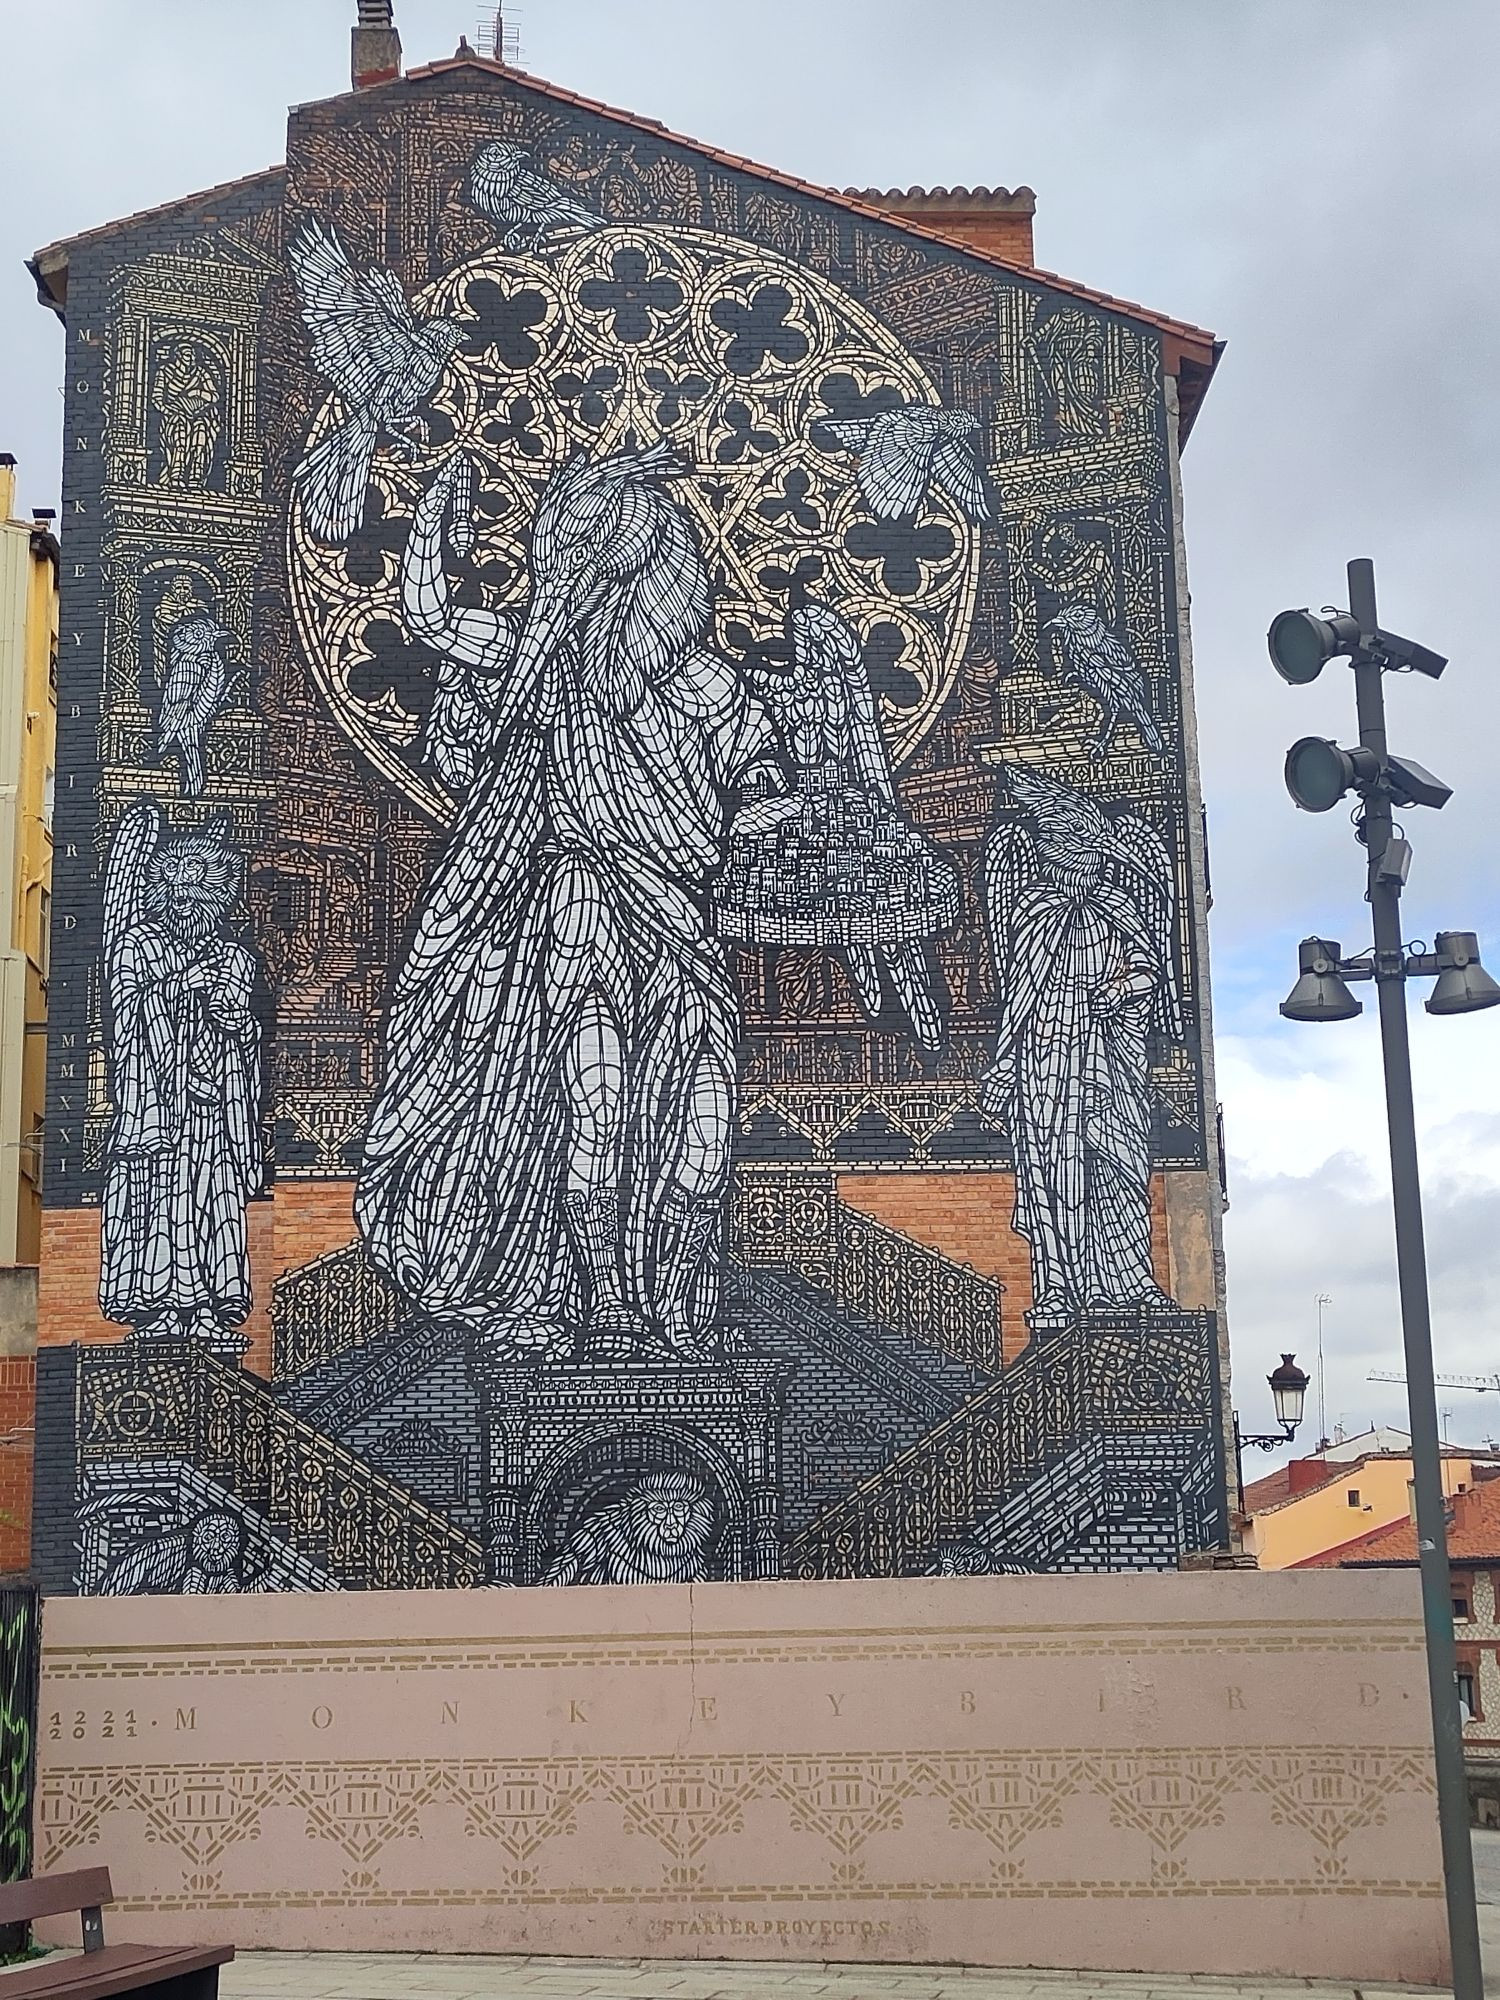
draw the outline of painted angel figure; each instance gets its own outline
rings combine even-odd
[[[259,1032],[250,1008],[256,958],[227,933],[227,919],[239,895],[242,865],[220,821],[192,834],[171,835],[154,801],[141,800],[124,813],[109,850],[103,911],[106,1051],[114,1111],[105,1146],[100,1304],[106,1318],[129,1325],[138,1336],[196,1338],[219,1350],[241,1352],[246,1343],[235,1331],[251,1309],[246,1207],[261,1181]]]
[[[531,524],[530,601],[524,614],[459,606],[444,574],[449,551],[470,545],[473,466],[452,457],[417,505],[401,571],[407,629],[442,662],[424,750],[457,802],[452,831],[423,893],[387,1020],[384,1081],[366,1134],[355,1208],[367,1255],[424,1316],[469,1328],[490,1354],[541,1360],[571,1355],[576,1332],[598,1357],[649,1352],[695,1360],[713,1351],[740,1014],[724,951],[702,914],[735,798],[780,783],[770,721],[737,670],[709,650],[710,583],[691,517],[668,491],[680,469],[662,445],[573,459],[553,473]]]
[[[999,820],[984,852],[984,905],[1002,1004],[998,1047],[983,1084],[983,1108],[1007,1126],[1015,1154],[1015,1228],[1032,1246],[1034,1304],[1028,1319],[1036,1331],[1067,1325],[1091,1310],[1167,1304],[1153,1271],[1150,1219],[1151,1121],[1150,1045],[1153,1035],[1180,1042],[1184,1032],[1173,955],[1174,890],[1171,857],[1156,830],[1129,812],[1109,819],[1088,797],[1035,770],[1012,765],[1005,772],[1019,815]]]
[[[746,805],[733,823],[729,860],[714,894],[719,932],[751,943],[827,946],[842,951],[860,1004],[873,1019],[883,1012],[887,982],[921,1046],[935,1049],[942,1041],[944,1002],[925,944],[957,921],[960,894],[954,868],[902,813],[859,641],[848,623],[825,604],[807,600],[789,613],[792,665],[789,673],[751,669],[752,682],[774,718],[794,785],[789,794]]]

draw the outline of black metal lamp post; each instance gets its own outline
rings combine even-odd
[[[1399,899],[1411,866],[1412,848],[1394,823],[1393,808],[1445,805],[1451,789],[1414,762],[1391,754],[1386,739],[1382,676],[1391,671],[1415,671],[1436,679],[1446,659],[1379,626],[1372,563],[1361,559],[1348,564],[1349,610],[1318,616],[1304,610],[1279,613],[1268,634],[1272,660],[1284,679],[1296,685],[1312,681],[1330,659],[1348,658],[1354,673],[1360,744],[1348,750],[1321,738],[1302,738],[1287,755],[1285,778],[1294,801],[1306,810],[1327,811],[1351,790],[1357,795],[1356,835],[1367,851],[1367,896],[1372,911],[1373,949],[1347,960],[1333,940],[1306,939],[1299,949],[1299,978],[1279,1011],[1296,1021],[1342,1020],[1363,1011],[1348,982],[1376,981],[1383,1054],[1398,1274],[1408,1390],[1420,1569],[1448,1923],[1456,2000],[1482,2000],[1483,1988],[1459,1703],[1405,995],[1407,978],[1437,974],[1427,1011],[1440,1015],[1477,1011],[1500,1002],[1500,988],[1483,969],[1473,933],[1439,932],[1432,952],[1405,949]]]
[[[1242,1453],[1245,1446],[1268,1450],[1278,1449],[1291,1441],[1302,1419],[1309,1377],[1296,1365],[1294,1354],[1284,1353],[1278,1366],[1267,1379],[1272,1392],[1276,1420],[1283,1428],[1276,1434],[1248,1434],[1241,1430],[1237,1410],[1234,1414],[1237,1489],[1240,1513],[1244,1511]]]

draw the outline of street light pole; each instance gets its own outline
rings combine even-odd
[[[1377,785],[1364,792],[1362,835],[1368,854],[1368,878],[1389,1137],[1398,1277],[1407,1381],[1425,1638],[1447,1910],[1456,2000],[1482,2000],[1483,1988],[1455,1647],[1420,1184],[1409,1048],[1399,877],[1381,867],[1394,830],[1389,790]],[[1348,563],[1349,612],[1359,625],[1362,643],[1353,663],[1360,742],[1385,764],[1387,752],[1382,663],[1374,643],[1378,627],[1373,564],[1363,558]]]

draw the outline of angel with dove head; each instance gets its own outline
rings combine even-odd
[[[448,459],[417,504],[400,572],[406,627],[441,663],[422,752],[454,799],[453,827],[422,894],[387,1016],[384,1076],[365,1138],[355,1209],[367,1256],[427,1319],[467,1328],[490,1356],[539,1362],[569,1358],[578,1333],[591,1357],[703,1359],[714,1352],[723,1213],[734,1119],[740,1015],[724,951],[702,912],[734,799],[780,785],[770,721],[740,674],[710,648],[711,585],[691,514],[670,492],[682,472],[663,442],[576,454],[553,471],[531,521],[525,609],[462,606],[446,575],[451,556],[472,546],[476,467],[463,453]]]
[[[221,819],[189,834],[172,835],[153,800],[142,799],[124,813],[109,849],[103,909],[105,1039],[113,1114],[105,1145],[100,1303],[104,1317],[131,1326],[137,1336],[198,1339],[218,1351],[239,1353],[247,1343],[235,1330],[249,1314],[251,1297],[245,1208],[261,1181],[259,1031],[250,1007],[257,962],[252,952],[229,935],[226,923],[240,893],[242,866]]]
[[[1089,1311],[1169,1305],[1153,1274],[1150,1214],[1152,1036],[1180,1042],[1184,1032],[1173,954],[1174,880],[1170,854],[1156,829],[1130,812],[1108,817],[1092,799],[1032,767],[1003,767],[1016,814],[998,819],[984,850],[984,907],[1002,1000],[998,1047],[983,1082],[982,1105],[1011,1135],[1016,1183],[1014,1228],[1031,1244],[1034,1302],[1028,1317],[1034,1332],[1067,1326]]]

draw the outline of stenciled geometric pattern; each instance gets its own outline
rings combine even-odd
[[[894,762],[905,761],[935,722],[965,652],[974,597],[978,542],[965,511],[936,484],[924,489],[914,522],[892,537],[869,520],[830,422],[905,401],[933,407],[937,393],[917,363],[867,310],[819,276],[756,245],[660,226],[607,228],[520,258],[498,247],[464,263],[412,299],[418,321],[465,329],[423,417],[427,436],[407,458],[384,453],[375,465],[361,533],[382,551],[360,565],[292,521],[293,602],[301,635],[335,717],[389,779],[438,820],[452,811],[439,781],[414,756],[434,688],[416,675],[374,691],[377,636],[401,623],[396,552],[420,495],[456,449],[488,468],[468,562],[494,608],[525,607],[529,573],[528,532],[537,497],[557,469],[581,449],[596,457],[661,439],[693,476],[678,489],[692,516],[715,587],[714,632],[727,652],[751,658],[778,639],[794,582],[834,599],[864,645],[895,646],[902,663],[901,699],[883,703]]]
[[[180,1885],[130,1900],[126,1908],[161,1911],[193,1908],[207,1895],[223,1911],[271,1907],[279,1893],[333,1909],[491,1905],[533,1910],[574,1903],[582,1891],[612,1902],[668,1896],[680,1910],[718,1909],[730,1898],[775,1904],[880,1904],[913,1886],[882,1868],[880,1838],[929,1819],[966,1838],[967,1867],[923,1892],[950,1898],[1084,1898],[1127,1890],[1133,1898],[1300,1897],[1309,1890],[1375,1899],[1434,1893],[1422,1877],[1372,1876],[1350,1858],[1357,1834],[1386,1824],[1398,1799],[1430,1794],[1430,1762],[1418,1749],[1357,1751],[1311,1742],[1268,1747],[985,1751],[515,1757],[357,1762],[302,1760],[81,1766],[45,1772],[39,1797],[48,1867],[84,1865],[105,1836],[105,1821],[124,1813],[181,1872]],[[1144,1866],[1106,1880],[1032,1859],[1032,1842],[1091,1809],[1144,1843]],[[289,1855],[335,1855],[345,1868],[340,1889],[321,1888],[289,1873],[283,1889],[236,1890],[233,1850],[266,1834],[289,1811],[298,1835]],[[1194,1860],[1194,1833],[1222,1826],[1250,1806],[1267,1808],[1282,1834],[1278,1869],[1252,1877],[1207,1875]],[[457,1809],[484,1868],[484,1886],[413,1882],[404,1866],[382,1879],[382,1861],[404,1858],[434,1815]],[[735,1839],[750,1812],[780,1814],[789,1834],[813,1837],[818,1866],[802,1876],[746,1880],[734,1868]],[[566,1861],[580,1814],[611,1816],[623,1865],[611,1880],[574,1881]]]

